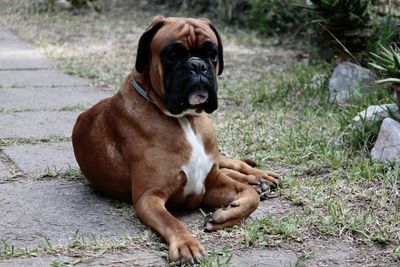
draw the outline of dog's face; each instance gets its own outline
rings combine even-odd
[[[222,44],[218,33],[208,20],[201,19],[171,18],[156,17],[149,29],[140,38],[136,66],[136,70],[149,79],[152,87],[163,100],[166,109],[164,113],[171,116],[178,117],[188,114],[197,114],[203,111],[210,113],[218,108],[216,76],[222,73],[223,65]]]

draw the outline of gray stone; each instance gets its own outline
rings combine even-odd
[[[111,96],[112,92],[92,87],[45,87],[41,88],[37,87],[38,88],[18,88],[0,89],[0,110],[7,111],[26,109],[34,110],[53,109],[63,109],[78,107],[76,108],[83,107],[87,108],[93,105],[102,99]]]
[[[355,117],[353,121],[355,126],[359,127],[360,125],[361,127],[363,122],[371,122],[375,120],[381,120],[385,118],[389,117],[389,115],[388,110],[392,111],[395,115],[400,116],[399,108],[396,104],[392,103],[394,104],[376,105],[370,106],[365,110],[361,112]]]
[[[15,246],[31,248],[45,245],[44,238],[48,238],[53,245],[68,244],[74,236],[77,231],[90,241],[93,235],[97,238],[120,238],[127,234],[134,237],[139,233],[139,229],[111,204],[111,202],[98,194],[88,185],[76,182],[70,182],[62,180],[54,180],[50,181],[37,181],[33,183],[12,183],[0,184],[0,238]]]
[[[344,103],[348,102],[353,99],[358,100],[360,96],[365,95],[373,91],[376,87],[374,84],[374,82],[377,78],[370,70],[357,65],[350,62],[344,62],[337,65],[334,70],[332,77],[329,83],[330,96],[330,100],[334,102],[340,103]]]
[[[400,161],[400,123],[390,118],[384,119],[376,142],[374,146],[371,151],[371,157],[376,160],[387,161]]]
[[[67,170],[69,167],[77,169],[78,165],[75,159],[71,142],[61,142],[59,143],[51,143],[29,144],[16,145],[3,148],[4,153],[24,172],[38,174],[42,173],[48,169],[60,171]]]
[[[52,111],[35,111],[33,112],[0,113],[0,123],[2,127],[0,127],[0,138],[18,138],[39,137],[55,135],[62,136],[70,136],[77,117],[80,112],[72,111],[64,111],[60,112]]]
[[[296,266],[297,258],[296,254],[290,251],[281,249],[254,249],[249,251],[242,254],[238,254],[234,253],[231,260],[231,266],[255,267],[260,266],[258,267],[270,266],[277,267]]]
[[[30,87],[53,86],[85,86],[89,85],[88,81],[82,78],[69,75],[61,71],[48,69],[45,70],[41,69],[36,70],[6,70],[0,71],[0,87]]]
[[[11,177],[11,174],[7,167],[0,161],[0,180],[2,180],[2,179]]]

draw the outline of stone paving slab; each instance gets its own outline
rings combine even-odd
[[[57,64],[57,62],[46,57],[42,54],[37,51],[29,49],[19,48],[13,48],[15,49],[10,48],[10,52],[5,49],[1,49],[0,45],[0,70],[14,70],[18,69],[22,70],[31,69],[47,69],[54,68]]]
[[[252,249],[242,254],[236,254],[234,253],[231,260],[231,266],[256,267],[267,267],[265,266],[277,267],[296,266],[297,258],[296,254],[292,251],[276,249]]]
[[[106,199],[95,192],[90,186],[77,182],[70,182],[63,180],[52,180],[50,181],[37,181],[33,183],[12,183],[0,184],[0,233],[0,238],[5,240],[10,244],[20,247],[32,248],[45,245],[44,237],[48,238],[53,245],[68,244],[78,229],[81,235],[85,236],[87,240],[91,240],[92,234],[98,238],[120,238],[127,234],[134,237],[140,231]]]
[[[31,266],[38,267],[47,267],[52,266],[52,263],[57,261],[58,262],[69,262],[73,263],[77,261],[77,259],[76,258],[61,256],[44,256],[42,257],[32,257],[24,258],[26,257],[18,258],[14,258],[6,260],[0,260],[0,267],[33,267]]]
[[[64,171],[70,167],[73,168],[78,168],[78,165],[75,159],[71,142],[60,142],[58,143],[25,144],[10,146],[3,148],[3,152],[25,173],[38,174],[43,173],[48,167],[52,170],[56,169],[58,171]]]
[[[152,250],[144,247],[142,248],[135,248],[134,250],[130,248],[128,251],[124,251],[117,253],[110,253],[102,255],[102,257],[95,260],[86,264],[82,264],[82,266],[169,266],[166,259],[162,258],[162,254],[160,251]]]
[[[57,63],[55,60],[50,59],[46,57],[41,53],[33,46],[25,42],[18,37],[9,30],[4,28],[0,27],[0,70],[9,69],[27,69],[54,68]]]
[[[5,165],[0,161],[0,180],[2,179],[11,177],[11,174]]]
[[[44,70],[40,69],[38,70],[6,70],[0,71],[0,85],[3,87],[38,87],[42,86],[46,87],[53,86],[88,86],[89,84],[88,80],[82,78],[69,75],[59,70],[48,69]]]
[[[145,266],[169,266],[166,260],[162,258],[160,251],[140,248],[135,248],[135,250],[129,248],[128,250],[124,248],[121,252],[111,253],[106,253],[94,259],[85,259],[82,261],[78,258],[63,256],[47,256],[23,258],[19,258],[4,260],[0,260],[0,267],[27,267],[36,266],[40,267],[43,266],[49,267],[55,261],[64,263],[65,264],[72,264],[75,266],[136,266],[140,267]]]
[[[0,88],[0,109],[8,110],[31,109],[29,110],[58,109],[72,107],[79,105],[86,108],[91,106],[103,99],[112,95],[112,92],[92,87],[45,87],[41,88],[9,88],[5,89]]]
[[[35,48],[34,46],[22,40],[10,30],[0,26],[0,52],[10,51],[17,50],[26,50],[31,49],[29,50],[34,50]]]
[[[64,136],[70,136],[74,125],[78,116],[82,111],[64,111],[60,112],[52,111],[34,111],[32,112],[0,113],[0,138],[5,138],[40,137],[53,135]]]

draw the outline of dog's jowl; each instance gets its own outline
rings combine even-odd
[[[205,231],[213,231],[240,223],[256,209],[260,200],[259,193],[265,190],[267,184],[272,185],[277,183],[277,175],[272,173],[254,168],[242,161],[230,159],[220,154],[212,123],[207,114],[217,110],[217,76],[222,73],[224,67],[222,42],[219,33],[207,19],[173,18],[166,18],[159,16],[154,19],[150,27],[144,32],[139,41],[135,67],[125,80],[121,88],[113,97],[103,100],[79,116],[73,131],[73,145],[76,158],[83,173],[94,186],[107,194],[119,199],[132,202],[138,217],[147,225],[159,233],[169,245],[170,260],[182,263],[195,262],[203,258],[206,254],[200,242],[193,237],[181,222],[169,213],[168,209],[194,209],[200,207],[205,207],[217,210],[210,216],[206,216]]]

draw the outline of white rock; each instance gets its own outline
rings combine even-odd
[[[348,102],[352,99],[358,100],[360,96],[365,95],[377,88],[374,84],[374,82],[377,78],[370,70],[357,65],[350,62],[342,62],[336,66],[333,72],[330,82],[329,81],[330,100],[337,103],[344,103]]]
[[[400,116],[400,113],[399,108],[396,104],[392,104],[376,105],[370,106],[365,110],[361,112],[353,119],[354,125],[358,127],[362,126],[363,121],[364,122],[371,122],[377,120],[381,120],[386,118],[390,116],[389,115],[388,110],[392,111],[395,115]]]
[[[372,159],[384,161],[400,161],[400,123],[390,118],[383,119],[383,121],[376,143],[371,151],[371,155]]]

